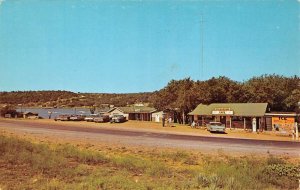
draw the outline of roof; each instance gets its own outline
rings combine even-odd
[[[151,113],[156,111],[156,109],[151,107],[143,106],[129,106],[125,107],[117,107],[115,108],[125,113]]]
[[[38,115],[38,113],[30,112],[31,111],[26,111],[22,114],[26,115],[33,114],[34,115]]]
[[[212,103],[214,104],[207,105],[199,104],[193,111],[188,114],[191,115],[205,115],[209,116],[216,115],[223,115],[244,116],[264,116],[267,108],[268,103]],[[219,110],[224,110],[228,111],[227,113],[216,111]],[[214,111],[215,113],[212,112]]]
[[[100,113],[104,113],[108,112],[113,108],[108,107],[104,107],[106,108],[98,108],[97,107],[96,112]]]
[[[296,112],[271,112],[269,113],[265,113],[266,116],[289,116],[293,117],[297,116]]]

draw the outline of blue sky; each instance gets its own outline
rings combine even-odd
[[[244,81],[254,76],[273,73],[286,76],[300,75],[300,2],[296,0],[278,1],[274,0],[266,1],[210,1],[206,0],[176,1],[101,1],[91,0],[84,1],[74,0],[70,1],[54,0],[0,0],[0,91],[25,90],[68,90],[76,92],[110,92],[117,93],[154,91],[163,88],[172,79],[181,79],[189,77],[194,80],[206,80],[212,77],[225,76],[238,81]],[[204,49],[203,66],[201,66],[202,34]],[[203,28],[200,23],[202,14],[204,21]]]

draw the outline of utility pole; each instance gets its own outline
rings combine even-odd
[[[204,22],[203,13],[201,13],[201,17],[200,21],[201,29],[202,30],[201,33],[201,79],[204,80],[204,75],[203,71],[204,67]]]

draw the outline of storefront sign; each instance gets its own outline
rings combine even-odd
[[[228,108],[215,108],[215,111],[230,111],[232,109]]]
[[[295,118],[291,117],[272,117],[272,124],[274,129],[277,130],[292,130],[295,122]]]
[[[220,111],[214,110],[216,111],[212,111],[212,115],[233,115],[233,111]]]

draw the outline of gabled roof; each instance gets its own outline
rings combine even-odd
[[[125,107],[115,107],[115,109],[117,109],[122,112],[125,113],[152,113],[156,111],[156,109],[151,107],[143,106],[127,106]],[[109,112],[113,111],[114,110],[110,110]]]
[[[108,107],[104,107],[106,108],[98,108],[97,107],[96,112],[103,113],[109,112],[112,108]]]
[[[205,115],[209,116],[214,115],[212,112],[221,108],[229,108],[232,112],[233,110],[233,116],[264,116],[267,108],[268,103],[215,103],[207,105],[199,104],[191,113],[190,111],[189,115]]]
[[[30,114],[34,115],[38,115],[38,113],[30,112],[31,111],[26,111],[22,114],[26,115],[30,115]]]
[[[119,109],[119,111],[124,113],[125,112],[118,107],[114,107],[112,108],[108,111],[106,112],[109,113],[117,109],[118,111]]]

